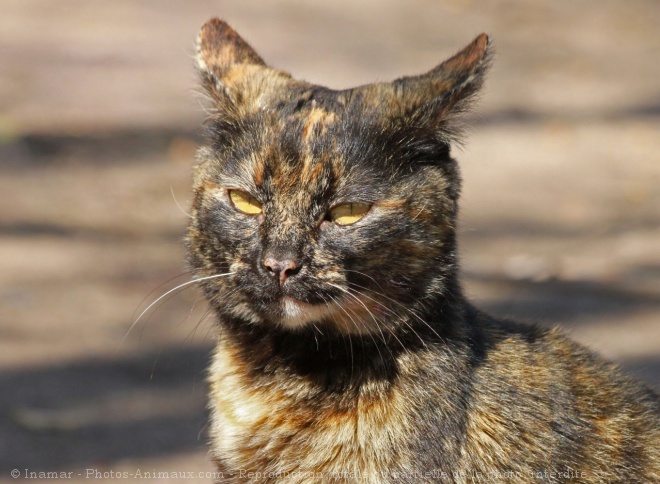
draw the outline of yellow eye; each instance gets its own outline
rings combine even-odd
[[[345,204],[339,205],[331,209],[329,213],[330,219],[336,224],[344,226],[355,223],[364,217],[370,209],[370,205],[359,203],[349,203]]]
[[[230,198],[235,208],[239,211],[246,214],[253,215],[262,213],[262,204],[252,196],[245,192],[231,188],[228,192]]]

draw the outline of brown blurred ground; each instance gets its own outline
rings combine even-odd
[[[0,482],[12,482],[11,469],[73,471],[73,481],[85,481],[86,471],[211,471],[205,452],[204,371],[213,337],[212,325],[195,290],[182,291],[148,313],[122,342],[137,314],[164,292],[187,279],[182,241],[189,201],[189,169],[203,114],[192,68],[193,42],[198,28],[212,14],[226,18],[272,65],[336,89],[428,70],[484,30],[493,36],[498,55],[466,146],[459,153],[465,180],[461,238],[466,290],[481,306],[497,314],[566,327],[574,337],[660,388],[660,66],[659,4],[656,0],[612,1],[547,0],[534,2],[410,1],[381,0],[320,2],[286,1],[111,2],[2,0],[0,22],[0,313]],[[211,481],[203,479],[161,479],[165,482]]]

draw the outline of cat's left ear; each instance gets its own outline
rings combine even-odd
[[[401,78],[393,82],[394,91],[402,104],[403,113],[410,123],[436,130],[448,142],[455,140],[460,130],[460,124],[456,118],[467,111],[474,96],[482,86],[492,55],[490,39],[486,34],[481,34],[466,47],[455,55],[425,74],[418,76]]]

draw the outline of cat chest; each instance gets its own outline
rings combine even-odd
[[[386,398],[359,397],[352,404],[339,406],[310,394],[306,399],[303,388],[298,392],[288,393],[275,385],[256,387],[247,386],[240,372],[230,366],[223,366],[217,357],[211,380],[211,433],[213,454],[225,467],[236,471],[290,473],[314,473],[315,477],[341,477],[342,473],[365,476],[404,465],[410,425],[402,402],[398,401],[395,391]]]

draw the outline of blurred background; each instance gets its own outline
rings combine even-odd
[[[262,2],[239,0],[184,2],[0,0],[0,373],[0,482],[12,482],[11,469],[73,472],[71,481],[85,481],[86,472],[211,471],[206,451],[205,370],[213,340],[213,325],[194,287],[163,298],[128,331],[144,308],[178,284],[189,281],[182,242],[190,199],[190,168],[204,114],[193,65],[194,41],[199,28],[211,15],[225,18],[270,64],[307,80],[339,88],[427,71],[484,31],[492,35],[497,55],[465,146],[457,151],[465,179],[460,233],[466,292],[482,307],[498,315],[564,327],[574,337],[658,389],[660,385],[660,135],[660,4],[655,0],[545,0],[541,1],[383,0],[317,2],[296,0]],[[164,482],[188,482],[192,479],[160,479]]]

